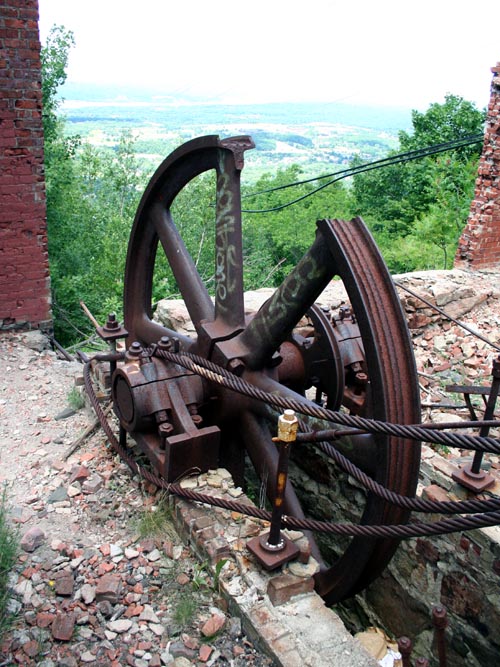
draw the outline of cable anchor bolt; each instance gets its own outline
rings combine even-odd
[[[278,444],[279,454],[276,475],[275,495],[273,505],[271,524],[269,532],[254,538],[247,543],[247,548],[264,568],[268,570],[276,569],[285,563],[294,559],[299,555],[299,548],[281,532],[281,526],[284,508],[285,494],[288,476],[288,466],[291,444],[297,439],[298,421],[293,410],[285,410],[284,414],[278,418],[278,437],[272,440]]]

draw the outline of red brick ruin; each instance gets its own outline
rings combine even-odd
[[[456,268],[481,269],[495,268],[500,266],[500,62],[492,68],[493,76],[490,101],[485,129],[485,135],[482,153],[479,165],[474,198],[471,205],[468,221],[460,239],[455,259]]]
[[[0,79],[2,92],[0,99],[0,329],[39,328],[47,331],[51,326],[50,286],[47,244],[43,145],[40,46],[38,26],[38,0],[3,0],[0,12]]]

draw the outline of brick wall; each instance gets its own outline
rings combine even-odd
[[[455,266],[459,268],[480,269],[500,267],[500,262],[500,62],[492,68],[493,78],[482,154],[479,166],[474,199],[471,205],[468,222],[461,236],[455,260]]]
[[[49,329],[51,325],[50,286],[47,246],[45,196],[43,164],[43,135],[41,115],[41,80],[40,47],[38,28],[38,0],[3,0],[0,12],[0,262],[0,329],[25,328]]]

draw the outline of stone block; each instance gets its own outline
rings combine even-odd
[[[295,595],[312,592],[314,589],[314,581],[312,577],[306,578],[288,574],[284,574],[273,578],[269,581],[267,593],[273,605],[277,606],[286,603]]]
[[[61,613],[54,618],[51,629],[53,638],[60,641],[70,641],[72,636],[75,624],[75,616],[71,613]]]
[[[35,526],[27,531],[23,536],[21,540],[20,545],[23,550],[27,552],[33,552],[37,548],[44,542],[45,538],[45,533],[39,527]]]
[[[429,500],[438,502],[442,502],[449,501],[448,492],[437,484],[432,484],[424,488],[423,492],[423,496]]]
[[[113,604],[117,602],[120,597],[122,590],[122,583],[120,575],[105,574],[98,580],[95,593],[97,602],[106,600]]]
[[[215,537],[207,543],[205,549],[210,561],[214,564],[223,558],[229,557],[231,554],[231,549],[229,544],[224,538],[220,537]]]
[[[72,573],[67,571],[61,571],[55,574],[54,580],[55,580],[54,586],[56,594],[62,596],[70,596],[73,594],[74,586],[74,578]]]

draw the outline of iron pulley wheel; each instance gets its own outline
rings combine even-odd
[[[222,140],[212,135],[189,141],[171,154],[157,170],[143,196],[132,229],[126,265],[124,299],[125,326],[131,340],[146,345],[156,344],[162,337],[177,337],[181,350],[190,351],[229,369],[260,389],[303,400],[306,387],[314,384],[328,407],[338,408],[346,392],[342,355],[325,315],[314,309],[314,303],[335,275],[342,278],[361,337],[365,357],[363,371],[367,378],[361,413],[379,420],[405,424],[420,422],[418,384],[410,340],[400,303],[384,263],[362,219],[318,221],[316,235],[308,251],[275,292],[251,319],[245,317],[240,192],[240,174],[245,150],[254,146],[249,136]],[[203,417],[207,425],[220,428],[220,458],[239,482],[243,478],[245,453],[250,458],[261,482],[272,499],[278,454],[271,437],[268,408],[251,399],[245,399],[224,388],[210,385]],[[210,169],[216,171],[215,218],[215,287],[213,300],[174,222],[171,209],[176,196],[193,178]],[[420,454],[418,445],[396,437],[368,435],[341,439],[335,444],[384,486],[403,495],[413,496],[417,484]],[[365,587],[387,564],[397,546],[397,540],[353,538],[333,564],[323,565],[315,580],[318,592],[329,602],[340,600]],[[196,338],[184,337],[152,320],[153,271],[159,246],[166,257],[196,331]],[[368,493],[358,521],[365,524],[405,523],[409,513]],[[310,316],[316,337],[308,349],[301,350],[293,330],[307,312]],[[304,518],[303,505],[289,480],[285,494],[285,513]],[[287,351],[287,345],[293,370],[287,370]],[[308,428],[321,428],[305,418]],[[300,356],[301,371],[292,359]],[[313,543],[313,553],[319,558],[319,548]]]

